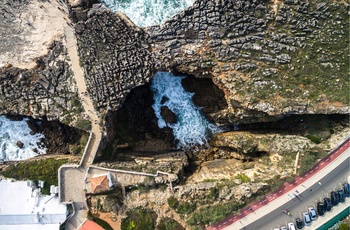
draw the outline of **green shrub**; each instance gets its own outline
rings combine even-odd
[[[179,205],[179,201],[173,196],[172,196],[170,197],[169,197],[167,201],[168,201],[168,203],[169,207],[175,210],[178,206]]]
[[[154,230],[155,228],[156,221],[157,217],[157,214],[152,210],[141,208],[136,208],[127,212],[127,218],[123,219],[121,223],[121,230]]]
[[[159,223],[156,229],[159,230],[184,230],[184,227],[176,221],[170,218],[166,217],[167,218],[162,218]]]
[[[239,173],[235,176],[236,179],[240,179],[243,183],[248,182],[252,181],[251,180],[246,174],[242,173],[243,174]]]
[[[313,135],[307,135],[309,136],[305,136],[314,143],[318,144],[321,143],[322,140],[320,140],[322,139],[317,136]]]
[[[91,130],[91,121],[89,120],[83,119],[81,119],[77,121],[75,125],[77,128],[88,131]]]
[[[201,208],[197,211],[193,213],[186,223],[190,226],[202,227],[203,229],[206,225],[210,225],[217,222],[222,220],[230,214],[231,214],[235,211],[238,210],[243,207],[243,204],[239,204],[233,201],[227,203],[208,206],[203,207]]]
[[[81,153],[82,153],[82,147],[79,145],[75,145],[71,147],[71,151],[73,155],[77,155]]]
[[[176,210],[177,213],[182,214],[189,214],[193,212],[196,208],[196,204],[193,202],[189,202],[181,201],[178,206]]]

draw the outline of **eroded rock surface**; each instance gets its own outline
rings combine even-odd
[[[193,75],[199,78],[210,77],[224,91],[229,110],[225,117],[229,122],[244,123],[255,121],[266,121],[269,116],[288,114],[319,113],[349,113],[349,96],[347,92],[349,85],[346,68],[349,60],[348,31],[348,4],[328,1],[320,3],[306,2],[297,0],[280,2],[278,7],[269,1],[217,1],[206,0],[195,2],[193,6],[181,13],[170,19],[162,25],[146,28],[150,36],[156,60],[163,68]]]
[[[79,21],[75,27],[80,55],[81,63],[85,71],[85,76],[91,96],[97,108],[113,110],[119,109],[127,94],[134,88],[147,83],[154,73],[154,63],[150,51],[150,47],[148,43],[148,36],[143,30],[136,27],[125,15],[113,13],[108,9],[97,3],[87,14],[87,19]]]
[[[0,114],[19,114],[36,118],[40,118],[45,116],[48,120],[59,120],[70,125],[75,120],[80,117],[83,110],[80,102],[78,98],[78,94],[75,88],[75,82],[73,78],[69,62],[67,59],[67,52],[62,43],[57,41],[52,43],[49,49],[48,54],[37,58],[35,67],[30,69],[22,69],[8,65],[0,69]]]

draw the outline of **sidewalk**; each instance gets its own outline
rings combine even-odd
[[[316,164],[317,165],[304,175],[295,178],[295,179],[292,183],[288,183],[283,186],[277,191],[271,193],[266,196],[264,200],[248,205],[254,209],[254,214],[247,208],[243,209],[239,215],[227,217],[225,220],[207,228],[208,229],[232,229],[236,230],[248,225],[254,222],[263,217],[270,212],[280,207],[291,199],[288,194],[292,189],[302,192],[306,191],[305,187],[309,187],[313,185],[317,181],[319,181],[336,167],[343,162],[349,159],[350,154],[349,143],[348,138],[344,143],[334,150],[326,157]]]

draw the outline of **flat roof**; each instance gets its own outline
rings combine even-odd
[[[60,224],[65,221],[67,213],[67,209],[66,205],[60,204],[57,196],[53,195],[39,195],[30,187],[28,187],[26,181],[18,181],[4,180],[0,180],[0,229],[10,229],[8,230],[17,229],[59,229]]]

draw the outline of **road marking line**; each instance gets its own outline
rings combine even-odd
[[[224,222],[224,224],[227,224],[227,222]]]
[[[318,166],[314,169],[318,169],[319,167]]]
[[[323,162],[322,161],[320,165],[323,165],[325,163]]]

